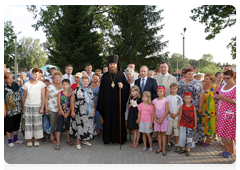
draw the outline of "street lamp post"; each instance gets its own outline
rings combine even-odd
[[[21,30],[19,33],[14,35],[15,41],[15,81],[17,81],[17,35],[21,33]],[[13,31],[13,30],[12,29],[12,31]]]
[[[183,68],[185,68],[185,59],[184,48],[185,34],[186,28],[183,29],[184,33],[182,34],[181,32],[181,35],[183,35]]]

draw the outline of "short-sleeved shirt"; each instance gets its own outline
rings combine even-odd
[[[32,107],[41,107],[41,90],[43,87],[44,89],[46,85],[43,82],[39,81],[35,84],[31,84],[30,81],[28,81],[23,85],[23,89],[27,91],[27,96],[25,101],[25,105],[23,106]]]
[[[157,98],[152,101],[152,104],[154,104],[157,111],[158,110],[164,110],[165,112],[165,103],[170,101],[168,100],[170,99],[168,99],[164,97],[164,98],[160,100],[158,99]]]
[[[183,79],[178,82],[178,90],[177,94],[183,98],[183,94],[186,92],[190,92],[192,95],[192,99],[193,97],[192,103],[196,108],[197,110],[198,108],[199,97],[198,94],[205,91],[204,90],[204,89],[200,81],[194,79],[190,82],[187,85],[186,80],[186,78]]]
[[[10,96],[13,96],[13,100],[16,105],[16,107],[10,110],[13,110],[11,111],[7,111],[7,116],[13,116],[17,114],[20,114],[22,109],[21,96],[19,85],[15,82],[13,81],[11,86],[7,85],[4,81],[4,103],[7,102],[8,102]]]
[[[151,122],[153,111],[153,105],[147,106],[142,102],[141,105],[140,103],[138,109],[141,113],[140,121],[143,122]]]
[[[178,95],[173,95],[175,96],[171,95],[169,95],[165,98],[169,99],[169,111],[173,113],[174,114],[176,114],[179,110],[182,105],[183,105],[183,101],[181,97]],[[170,115],[169,113],[167,116],[168,120],[172,120],[171,116]],[[178,120],[178,116],[177,117],[176,115],[175,120]]]
[[[47,88],[49,91],[48,107],[48,111],[49,110],[53,112],[58,112],[58,108],[59,110],[57,102],[58,98],[58,93],[64,89],[58,89],[60,90],[56,89],[57,88],[53,85],[49,85]]]

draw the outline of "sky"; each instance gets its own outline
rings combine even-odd
[[[198,22],[195,22],[190,19],[191,13],[191,9],[202,5],[201,4],[185,3],[178,3],[179,1],[175,3],[166,4],[158,3],[161,1],[156,1],[155,5],[158,5],[158,10],[163,9],[163,11],[160,16],[165,18],[157,25],[165,24],[162,30],[158,32],[159,35],[164,34],[162,41],[169,41],[168,46],[163,52],[170,51],[170,56],[175,53],[183,54],[183,36],[180,34],[183,33],[183,28],[187,27],[186,28],[185,37],[185,57],[189,59],[199,59],[205,54],[211,54],[213,57],[213,61],[217,63],[219,62],[232,64],[236,62],[236,60],[232,60],[231,50],[226,47],[230,41],[232,36],[233,37],[237,35],[237,27],[235,24],[233,27],[225,29],[212,40],[205,40],[205,38],[208,34],[204,33],[205,25]],[[4,8],[4,21],[11,20],[14,27],[14,32],[17,33],[21,31],[23,32],[18,35],[18,40],[24,37],[33,37],[34,39],[39,38],[41,43],[45,42],[46,40],[45,34],[42,31],[41,27],[39,31],[35,31],[31,25],[36,23],[38,21],[33,19],[32,13],[28,12],[25,5],[6,5]]]

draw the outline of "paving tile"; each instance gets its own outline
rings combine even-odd
[[[119,144],[112,144],[104,145],[102,139],[98,138],[91,140],[92,146],[90,147],[83,145],[81,150],[77,150],[75,146],[69,146],[66,142],[66,135],[64,132],[62,137],[61,135],[61,150],[57,151],[53,148],[56,146],[48,141],[43,142],[39,140],[41,146],[28,148],[26,145],[27,142],[21,134],[19,134],[19,139],[24,141],[24,144],[18,144],[13,148],[9,148],[7,145],[7,138],[8,137],[4,136],[4,158],[7,163],[12,164],[233,164],[236,159],[236,155],[232,158],[226,159],[218,155],[220,153],[224,151],[224,147],[217,147],[219,141],[215,142],[211,142],[211,144],[209,147],[205,147],[197,146],[193,149],[191,149],[191,156],[188,157],[183,154],[179,154],[173,151],[174,150],[169,151],[167,156],[162,156],[162,154],[148,153],[148,149],[145,153],[140,152],[144,144],[140,144],[138,148],[131,148],[127,147],[133,142],[131,141],[127,141],[126,144],[122,145],[120,150]],[[158,149],[158,143],[153,143],[153,150]],[[72,139],[73,142],[76,143],[76,139]]]

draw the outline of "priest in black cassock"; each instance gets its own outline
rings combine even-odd
[[[119,102],[120,98],[119,93],[119,89],[121,89],[121,144],[125,143],[127,139],[126,133],[125,118],[126,105],[129,95],[130,86],[124,75],[120,70],[119,57],[116,55],[112,55],[108,57],[109,71],[103,74],[101,82],[99,91],[98,102],[96,110],[98,110],[102,116],[103,120],[103,138],[104,144],[115,143],[120,143],[120,117]]]

